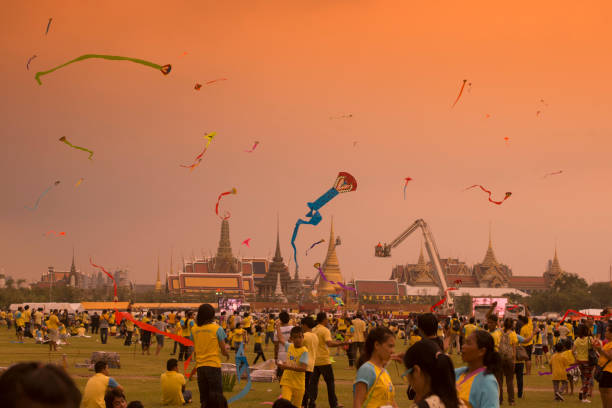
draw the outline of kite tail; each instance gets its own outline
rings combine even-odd
[[[40,71],[35,74],[35,79],[39,85],[43,85],[40,79],[41,76],[46,75],[73,63],[92,58],[97,58],[111,60],[124,60],[129,61],[151,67],[162,71],[163,74],[162,66],[145,60],[127,57],[119,56],[106,55],[90,54],[85,54],[65,63],[46,71]]]
[[[467,80],[463,80],[463,83],[461,87],[458,95],[452,106],[453,109],[454,107],[457,103],[461,97],[463,91],[465,87]]]
[[[296,268],[298,268],[297,251],[295,244],[295,240],[297,236],[300,224],[307,224],[315,226],[319,224],[322,219],[319,211],[315,210],[313,213],[312,209],[307,215],[310,219],[309,221],[305,221],[301,219],[298,219],[295,225],[292,236],[291,241],[291,245],[293,249],[294,253],[294,257],[296,264]]]

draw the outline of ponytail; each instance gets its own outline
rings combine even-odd
[[[475,333],[476,341],[478,349],[484,348],[486,350],[483,359],[483,364],[486,368],[486,374],[494,374],[501,370],[501,357],[499,353],[495,351],[495,344],[494,340],[492,336],[489,332],[482,330],[478,330],[473,333]]]

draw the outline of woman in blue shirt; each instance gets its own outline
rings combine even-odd
[[[466,339],[462,348],[462,360],[467,363],[466,367],[459,368],[455,370],[456,382],[459,397],[471,407],[476,408],[499,408],[499,395],[498,384],[494,374],[501,369],[501,359],[499,354],[495,350],[495,345],[494,340],[490,333],[482,330],[476,330]]]

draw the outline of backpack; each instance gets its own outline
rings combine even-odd
[[[459,321],[455,319],[452,323],[452,330],[455,331],[459,331],[461,328],[460,322]]]
[[[509,361],[514,360],[514,351],[512,346],[510,343],[509,333],[503,333],[500,340],[499,348],[499,352],[501,356],[502,360]]]

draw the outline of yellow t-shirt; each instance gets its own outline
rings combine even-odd
[[[134,330],[134,324],[131,320],[127,319],[125,319],[125,326],[127,331],[129,332],[133,332]]]
[[[318,347],[319,343],[319,339],[317,335],[311,332],[304,332],[304,338],[303,345],[307,348],[308,352],[308,356],[309,358],[307,371],[312,372],[314,369],[316,354]]]
[[[390,376],[386,370],[378,367],[370,362],[365,362],[360,368],[357,374],[356,383],[361,382],[366,384],[367,390],[363,408],[376,408],[384,406],[393,406],[395,403],[395,390]],[[373,384],[370,384],[372,378],[374,377]]]
[[[353,340],[355,342],[364,342],[365,340],[365,334],[366,326],[364,321],[358,318],[352,321],[352,324],[355,330]]]
[[[346,322],[343,318],[339,318],[338,321],[338,330],[346,330],[347,326],[346,327]]]
[[[174,325],[176,323],[175,318],[176,320],[176,314],[174,313],[170,313],[168,316],[168,322],[170,325]]]
[[[184,318],[180,320],[181,330],[181,336],[186,337],[190,337],[191,335],[191,330],[189,326],[189,320]]]
[[[601,353],[598,362],[599,367],[604,367],[604,366],[608,361],[608,359],[602,354]],[[608,342],[607,344],[603,346],[603,350],[608,351],[612,350],[612,342]],[[612,363],[609,363],[605,368],[604,371],[612,373]]]
[[[20,327],[24,327],[25,325],[24,312],[20,312],[18,310],[15,314],[15,320],[16,326]]]
[[[85,328],[83,327],[79,327],[77,330],[77,335],[80,336],[84,336],[85,334]]]
[[[57,330],[59,326],[59,321],[58,317],[54,314],[51,314],[48,320],[47,321],[47,328],[50,330]]]
[[[196,367],[208,366],[221,368],[220,349],[220,342],[225,340],[226,336],[225,333],[221,327],[215,323],[211,323],[200,326],[195,325],[192,329],[192,333],[196,357]]]
[[[23,313],[24,322],[26,323],[30,323],[31,321],[31,312],[28,308],[28,310],[25,310]]]
[[[101,373],[97,373],[88,380],[83,393],[83,397],[81,405],[81,408],[106,408],[104,396],[109,384],[109,377]]]
[[[520,335],[526,339],[532,336],[533,332],[533,323],[531,318],[529,318],[527,323],[522,326],[520,331]],[[528,342],[523,343],[523,345],[528,346],[533,344],[533,339],[532,339]]]
[[[245,330],[241,328],[233,330],[233,334],[232,341],[236,343],[239,342],[243,342],[244,340],[244,338]]]
[[[574,342],[574,343],[576,350],[576,356],[578,361],[588,361],[589,338],[585,337],[581,338],[579,336]]]
[[[464,326],[464,328],[465,338],[467,339],[476,329],[477,331],[477,326],[471,323],[469,323]]]
[[[270,319],[267,324],[266,328],[266,332],[274,332],[275,325],[275,321],[271,319]]]
[[[254,344],[259,344],[263,343],[263,335],[260,331],[253,336],[254,342]]]
[[[565,327],[567,327],[569,331],[569,332],[567,336],[573,339],[574,335],[574,329],[572,324],[568,322],[565,322]]]
[[[417,335],[411,335],[410,338],[410,344],[413,345],[422,340],[422,337]]]
[[[184,376],[176,371],[168,371],[160,375],[162,395],[161,401],[162,405],[171,405],[175,406],[182,405],[185,403],[182,392],[182,386],[184,386],[186,382]]]
[[[312,331],[318,338],[318,345],[317,349],[316,354],[315,366],[327,365],[331,364],[330,354],[327,342],[332,340],[331,334],[328,328],[320,324],[318,324]]]
[[[567,380],[566,370],[570,365],[563,353],[555,353],[551,358],[552,376],[552,380]]]
[[[501,338],[502,334],[503,334],[501,329],[497,328],[495,331],[491,332],[490,333],[494,340],[495,350],[496,351],[500,350],[499,349],[499,345]]]
[[[242,327],[245,329],[247,329],[251,327],[252,322],[252,318],[250,315],[243,319],[242,323]]]
[[[569,365],[575,364],[576,362],[572,350],[567,350],[561,353],[564,356],[567,361]]]
[[[280,382],[280,386],[287,386],[296,389],[305,389],[305,372],[301,372],[285,369],[283,372]],[[287,364],[296,367],[302,364],[307,365],[308,363],[308,353],[307,348],[303,346],[297,349],[292,343],[284,343],[288,345],[287,352]]]

